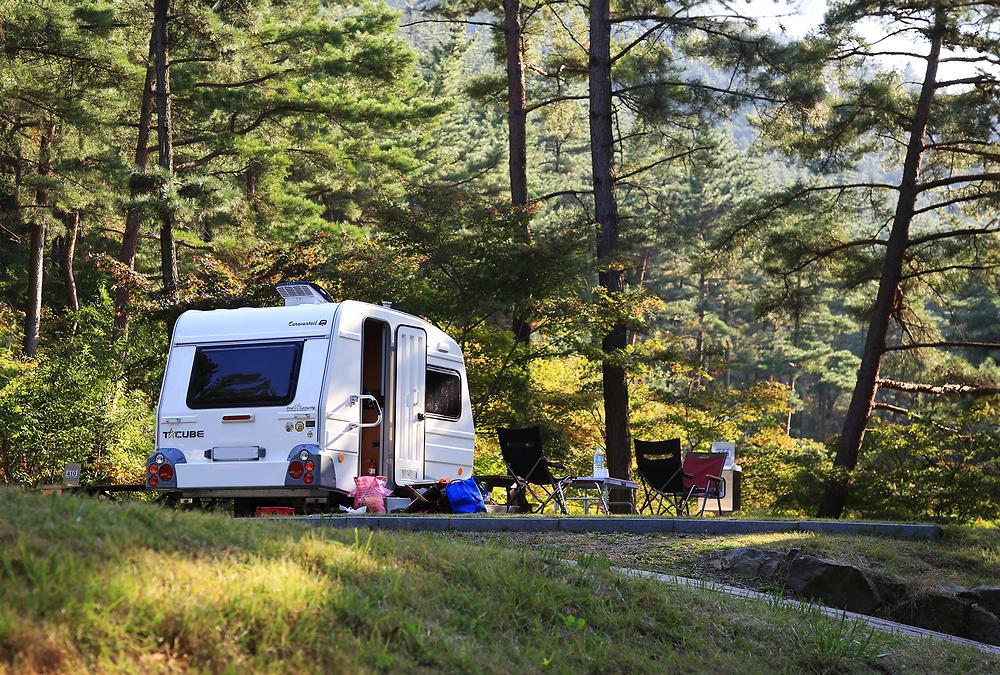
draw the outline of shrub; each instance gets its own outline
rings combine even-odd
[[[853,478],[850,507],[864,517],[892,519],[930,519],[938,521],[965,522],[976,519],[994,519],[1000,517],[1000,397],[975,401],[967,406],[934,401],[936,407],[913,414],[905,424],[874,420],[867,433],[858,468]]]
[[[63,332],[41,349],[35,359],[22,362],[9,347],[0,350],[0,482],[33,485],[60,480],[64,463],[81,461],[85,466],[85,478],[95,481],[132,482],[141,480],[143,458],[152,450],[153,409],[149,394],[126,388],[124,369],[110,346],[106,328],[112,323],[107,305],[84,308],[71,319],[78,327],[70,331],[68,321]]]

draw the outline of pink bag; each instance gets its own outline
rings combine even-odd
[[[386,513],[385,496],[392,495],[392,491],[386,488],[386,477],[366,475],[355,478],[355,487],[349,494],[354,497],[354,508],[358,508],[363,505],[367,507],[367,513]]]

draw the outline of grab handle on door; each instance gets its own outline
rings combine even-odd
[[[365,428],[377,427],[382,423],[383,415],[382,409],[377,399],[372,395],[368,394],[364,394],[357,397],[357,400],[370,400],[374,405],[378,412],[378,416],[376,421],[369,423],[362,423],[358,426]]]

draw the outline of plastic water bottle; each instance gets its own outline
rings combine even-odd
[[[595,446],[593,473],[593,476],[604,478],[608,477],[608,472],[606,462],[605,451],[600,445]]]

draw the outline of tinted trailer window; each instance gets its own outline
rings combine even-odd
[[[461,377],[456,371],[428,369],[426,373],[425,390],[425,413],[432,415],[456,420],[461,417],[462,395]]]
[[[231,346],[199,347],[196,351],[187,396],[187,404],[191,409],[238,407],[276,406],[286,405],[293,400],[301,361],[302,342]]]

